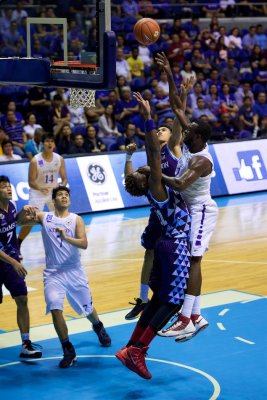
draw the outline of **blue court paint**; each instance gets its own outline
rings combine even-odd
[[[232,303],[227,305],[228,313],[222,316],[218,314],[226,307],[223,305],[204,309],[204,316],[208,319],[210,326],[190,341],[183,343],[175,343],[173,339],[156,337],[148,352],[147,365],[153,377],[151,381],[146,381],[127,369],[113,356],[127,341],[136,323],[109,328],[108,330],[112,338],[112,347],[104,348],[99,346],[94,332],[76,334],[71,336],[71,340],[75,346],[79,358],[76,366],[67,370],[60,370],[57,365],[62,355],[62,351],[58,340],[54,339],[42,341],[44,359],[52,356],[52,359],[11,364],[18,361],[19,346],[0,350],[0,395],[2,399],[7,397],[11,400],[29,400],[34,399],[45,400],[59,396],[65,400],[83,400],[99,399],[122,400],[130,399],[163,400],[170,398],[176,400],[203,400],[214,398],[214,382],[217,383],[217,394],[220,390],[219,399],[228,400],[265,400],[267,396],[266,375],[267,364],[266,341],[267,320],[262,316],[266,315],[267,299],[263,298],[249,303]],[[255,345],[246,344],[235,339],[236,336],[252,341]],[[217,322],[223,322],[226,330],[221,332],[217,326]],[[248,322],[248,317],[253,315],[253,324]]]

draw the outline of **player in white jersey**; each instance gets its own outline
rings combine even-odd
[[[68,336],[68,329],[63,314],[63,307],[65,295],[74,310],[79,314],[83,314],[92,324],[93,329],[97,335],[101,344],[105,347],[111,346],[111,340],[98,316],[93,304],[87,276],[85,271],[80,262],[80,258],[79,249],[86,249],[88,244],[83,219],[77,215],[69,212],[70,199],[68,187],[61,186],[53,189],[52,195],[55,211],[49,212],[37,212],[36,217],[36,222],[42,224],[42,235],[46,257],[46,267],[44,271],[44,290],[47,307],[47,312],[51,312],[54,326],[62,345],[64,355],[59,364],[59,368],[67,368],[73,365],[76,358],[75,350]]]
[[[44,134],[42,138],[43,148],[43,152],[40,153],[33,157],[30,163],[29,170],[29,183],[30,189],[29,200],[29,204],[38,207],[39,210],[43,210],[46,204],[49,210],[53,210],[54,206],[52,200],[52,189],[58,186],[58,177],[60,176],[62,181],[62,185],[66,185],[67,181],[64,160],[61,156],[54,152],[55,146],[55,140],[53,134]],[[31,230],[31,226],[23,226],[19,234],[18,241],[20,247],[23,240],[27,237]]]

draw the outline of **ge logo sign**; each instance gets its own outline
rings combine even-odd
[[[88,167],[88,175],[91,181],[96,184],[100,185],[104,183],[106,179],[106,175],[105,171],[101,165],[95,164],[90,164]]]

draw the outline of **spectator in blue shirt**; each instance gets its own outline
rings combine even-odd
[[[33,138],[29,140],[28,141],[25,146],[25,153],[27,157],[31,160],[34,156],[43,151],[43,148],[41,140],[44,133],[43,129],[41,128],[40,128],[35,129],[35,130]]]
[[[257,99],[255,103],[254,108],[256,112],[259,116],[260,118],[265,117],[267,117],[267,97],[265,92],[259,92],[257,96]]]

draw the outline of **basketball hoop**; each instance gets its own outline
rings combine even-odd
[[[95,107],[95,90],[87,89],[74,88],[70,88],[70,107],[74,109],[78,109],[80,107]]]

